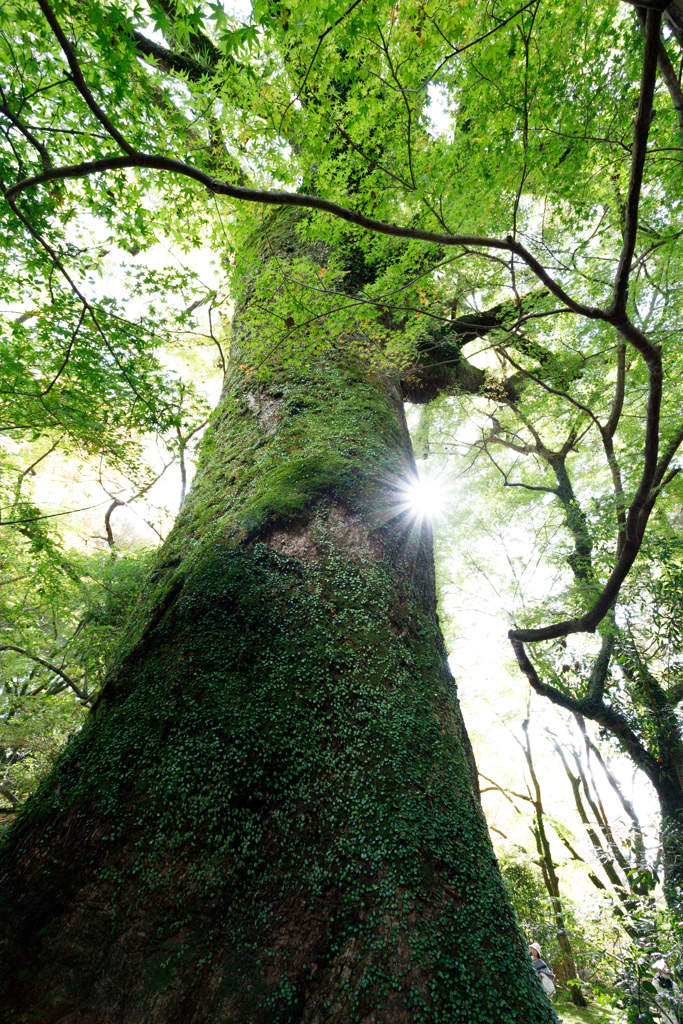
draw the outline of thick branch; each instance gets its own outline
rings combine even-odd
[[[137,49],[145,56],[154,59],[162,71],[173,71],[187,76],[189,80],[196,82],[215,75],[215,69],[211,67],[206,67],[191,57],[184,54],[179,54],[149,39],[137,30],[132,29],[131,34],[136,44]]]
[[[501,239],[479,236],[442,233],[380,221],[320,197],[311,195],[245,187],[224,182],[193,166],[170,157],[133,151],[129,156],[111,156],[51,170],[18,182],[5,191],[5,197],[10,200],[31,188],[55,180],[76,179],[107,171],[134,167],[169,171],[196,181],[213,194],[226,196],[236,200],[276,206],[289,206],[317,210],[375,233],[455,247],[468,246],[516,252],[540,278],[546,286],[573,311],[594,319],[608,319],[605,311],[576,303],[552,280],[534,257],[511,239]]]
[[[106,509],[104,520],[106,537],[109,548],[113,550],[115,547],[115,541],[111,524],[111,516],[115,510],[117,508],[125,504],[118,499],[114,499],[110,506]]]
[[[561,637],[580,632],[594,632],[617,598],[622,584],[634,562],[640,549],[643,534],[654,500],[649,502],[645,499],[650,496],[650,488],[654,472],[649,479],[641,480],[641,485],[631,505],[626,522],[626,538],[617,562],[601,593],[592,608],[581,617],[563,621],[544,627],[534,629],[510,630],[508,636],[512,641],[535,642]]]
[[[522,643],[516,640],[510,640],[521,670],[527,677],[534,690],[558,706],[592,720],[612,733],[623,745],[625,750],[637,766],[643,770],[658,791],[666,780],[658,762],[642,744],[624,717],[612,707],[606,707],[604,703],[570,697],[557,688],[542,682],[535,668],[529,659]]]
[[[617,536],[616,555],[619,556],[623,548],[626,537],[626,505],[620,466],[615,453],[613,439],[613,433],[609,433],[612,417],[610,417],[610,423],[600,432],[606,457],[612,479],[615,496],[617,527]],[[617,397],[619,389],[619,384],[617,384],[617,393],[614,400],[613,413],[617,403]],[[621,349],[625,347],[620,340]],[[617,419],[621,411],[619,407]]]
[[[13,794],[9,788],[3,785],[0,785],[0,796],[4,797],[12,806],[12,810],[16,810],[20,807],[20,803],[16,796]]]
[[[67,59],[71,73],[72,80],[93,114],[111,136],[127,154],[133,155],[136,151],[112,123],[94,98],[84,78],[73,48],[46,0],[37,0],[40,8],[58,41]]]
[[[672,0],[624,0],[622,1],[637,7],[662,13],[670,6]]]
[[[683,0],[671,0],[664,11],[664,19],[676,38],[679,44],[683,47]]]
[[[610,438],[614,436],[622,413],[625,393],[626,365],[626,347],[623,340],[619,339],[617,343],[617,378],[612,407],[609,419],[602,432]]]
[[[613,627],[605,633],[603,637],[600,651],[594,663],[588,682],[586,697],[590,703],[602,703],[606,678],[614,648],[615,636],[615,631]]]
[[[682,147],[683,149],[683,92],[677,75],[662,41],[660,39],[657,61],[660,74],[669,92],[673,106],[677,114]],[[644,10],[638,6],[636,11],[641,27],[645,30],[646,22],[646,15]]]
[[[64,670],[40,657],[32,654],[24,649],[14,645],[1,645],[0,652],[7,651],[13,651],[22,655],[37,663],[42,665],[62,678],[81,700],[85,703],[89,700],[88,696],[78,685]]]
[[[616,315],[625,313],[632,260],[638,231],[638,213],[652,112],[656,78],[657,61],[660,47],[661,9],[649,8],[646,15],[645,42],[638,107],[634,128],[630,179],[625,209],[624,239],[614,284],[612,307],[612,312]]]
[[[461,349],[472,340],[484,337],[490,332],[507,326],[511,317],[521,314],[519,303],[505,302],[497,305],[488,310],[469,313],[444,323],[427,343],[420,347],[418,362],[403,372],[401,380],[404,398],[415,404],[424,404],[434,399],[440,394],[451,394],[459,392],[480,393],[485,387],[487,379],[486,373],[468,362],[462,355]],[[532,294],[528,299],[536,297]]]
[[[205,32],[201,30],[195,22],[194,27],[186,34],[187,41],[201,56],[208,65],[217,65],[224,57],[213,41]],[[175,29],[179,13],[184,11],[186,7],[175,0],[158,0],[161,7]]]

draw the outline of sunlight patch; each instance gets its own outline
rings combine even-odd
[[[418,473],[418,477],[407,483],[403,490],[407,507],[418,517],[433,519],[439,516],[445,508],[447,497],[443,482],[438,475],[432,473],[424,467]]]

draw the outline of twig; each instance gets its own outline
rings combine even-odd
[[[86,315],[86,306],[82,307],[78,322],[73,332],[62,362],[53,378],[46,389],[39,394],[41,398],[48,394],[52,389],[60,377],[67,365],[78,334]]]
[[[295,96],[286,107],[282,115],[278,130],[278,134],[281,132],[285,117],[289,110],[300,97],[302,93],[312,69],[323,42],[327,35],[345,19],[362,0],[355,0],[340,17],[331,25],[318,36],[318,43],[303,80]]]

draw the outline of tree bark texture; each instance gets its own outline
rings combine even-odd
[[[661,818],[660,831],[660,839],[662,847],[662,860],[664,871],[664,891],[668,905],[679,921],[683,919],[683,800],[680,788],[671,786],[671,792],[662,793],[658,791]]]
[[[437,619],[431,532],[400,507],[399,489],[414,471],[399,381],[339,355],[310,367],[282,369],[259,388],[241,376],[230,380],[205,440],[198,473],[131,623],[130,636],[84,729],[72,741],[3,845],[0,923],[1,1003],[13,1023],[62,1024],[295,1024],[402,1024],[468,1021],[531,1024],[557,1020],[534,973],[502,884],[473,782],[474,765]]]

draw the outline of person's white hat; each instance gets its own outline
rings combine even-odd
[[[531,943],[529,948],[532,948],[536,950],[540,957],[541,952],[541,948],[538,942],[534,942],[532,943]]]

